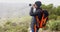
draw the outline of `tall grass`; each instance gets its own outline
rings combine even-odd
[[[28,32],[28,29],[30,25],[31,21],[31,17],[29,16],[25,16],[27,17],[18,18],[14,18],[6,20],[8,21],[2,26],[4,27],[0,26],[0,32]],[[47,24],[45,29],[53,31],[57,31],[60,30],[60,20],[49,20]],[[18,20],[19,20],[19,21],[18,22]]]

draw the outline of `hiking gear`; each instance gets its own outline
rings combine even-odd
[[[42,19],[40,20],[39,21],[38,16],[36,16],[36,18],[38,25],[39,28],[43,28],[45,26],[46,22],[46,21],[48,17],[44,18],[44,14],[43,12]]]
[[[46,21],[48,17],[45,17],[44,19],[44,14],[43,12],[42,19],[40,21],[37,15],[36,18],[37,21],[38,25],[37,27],[35,23],[34,28],[34,32],[38,31],[35,29],[40,28],[41,28],[45,27]]]

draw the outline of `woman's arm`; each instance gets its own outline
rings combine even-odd
[[[34,16],[38,15],[38,11],[33,12],[33,8],[31,8],[30,15],[30,16]]]

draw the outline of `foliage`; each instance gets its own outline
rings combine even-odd
[[[50,20],[47,25],[50,30],[57,30],[58,31],[59,30],[60,32],[60,20]]]
[[[49,13],[49,18],[52,19],[57,19],[58,16],[60,16],[60,6],[56,7],[53,6],[53,4],[48,4],[50,5],[42,5],[41,8],[47,10]]]
[[[30,23],[31,22],[30,19],[32,18],[30,16],[26,16],[19,19],[19,18],[13,18],[18,20],[18,19],[20,20],[19,22],[16,23],[16,22],[13,21],[13,19],[8,19],[7,22],[3,25],[3,27],[2,26],[0,27],[0,32],[28,32],[28,27],[29,27]],[[15,21],[17,21],[15,20]],[[12,21],[13,21],[13,22]]]

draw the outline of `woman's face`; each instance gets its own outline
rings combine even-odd
[[[38,5],[34,4],[34,7],[37,8],[37,6]]]

